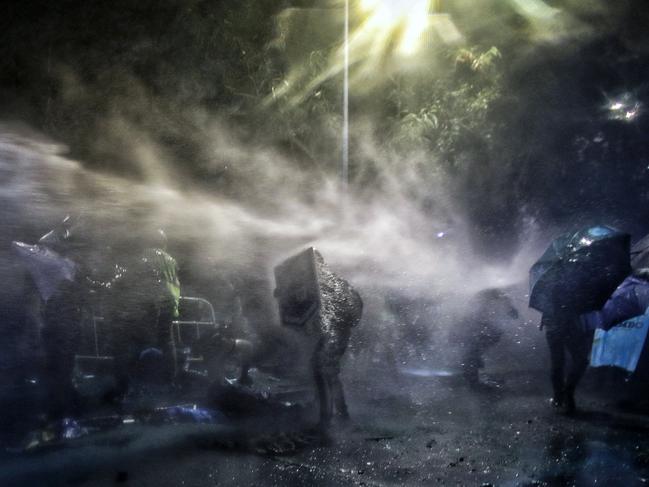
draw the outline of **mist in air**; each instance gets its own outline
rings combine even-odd
[[[606,225],[630,234],[634,243],[649,232],[649,185],[647,46],[648,9],[641,1],[505,0],[494,1],[274,0],[119,2],[103,5],[79,2],[40,2],[7,7],[0,26],[0,256],[0,331],[8,338],[0,356],[3,405],[18,397],[15,368],[32,350],[24,337],[28,311],[29,273],[12,248],[13,240],[34,244],[68,215],[81,222],[84,264],[94,280],[108,282],[134,242],[145,242],[154,229],[165,229],[169,255],[177,261],[181,295],[208,299],[229,333],[241,326],[223,360],[239,359],[235,338],[251,342],[255,400],[280,397],[276,425],[264,418],[210,421],[220,430],[173,429],[179,418],[165,419],[161,427],[120,411],[141,429],[106,432],[107,444],[126,442],[135,459],[157,451],[141,470],[113,449],[101,460],[102,439],[88,439],[77,451],[50,458],[38,468],[28,456],[8,460],[7,478],[28,479],[47,470],[65,472],[88,456],[101,474],[80,474],[80,485],[99,485],[120,478],[153,485],[167,451],[200,451],[201,466],[181,458],[167,481],[188,478],[210,465],[235,484],[343,485],[364,476],[387,485],[419,485],[442,477],[448,482],[547,486],[566,478],[580,485],[611,478],[614,463],[634,465],[625,471],[635,481],[646,469],[646,459],[628,450],[636,423],[612,441],[589,416],[581,426],[566,422],[558,427],[541,406],[549,396],[549,360],[538,311],[529,309],[529,270],[556,236],[590,226]],[[358,455],[292,430],[316,417],[311,336],[281,324],[275,267],[308,247],[315,247],[334,276],[346,280],[363,300],[362,319],[352,330],[340,367],[353,425],[331,436],[348,440]],[[462,382],[473,345],[481,375],[493,378],[495,396],[476,394]],[[164,398],[165,406],[201,409],[209,395]],[[273,456],[281,445],[302,470],[294,476]],[[568,452],[569,475],[554,466],[552,452]],[[24,432],[46,431],[32,414]],[[497,323],[497,332],[482,326],[484,316]],[[347,45],[345,40],[345,6],[349,8]],[[496,465],[510,465],[515,479]],[[597,459],[599,467],[589,474],[587,466]],[[538,461],[531,451],[543,451],[546,458]],[[219,453],[204,463],[204,451]],[[99,418],[94,409],[82,421]]]

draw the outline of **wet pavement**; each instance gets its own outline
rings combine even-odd
[[[303,431],[307,426],[276,417],[260,425],[229,422],[210,424],[125,425],[27,454],[5,454],[0,463],[0,485],[69,485],[88,486],[131,485],[144,486],[275,485],[279,486],[382,485],[459,485],[494,486],[573,485],[638,486],[649,484],[649,416],[621,412],[592,392],[584,389],[578,397],[581,412],[574,417],[566,417],[549,408],[544,375],[521,372],[497,377],[504,385],[490,392],[472,392],[450,374],[417,374],[401,377],[398,394],[362,381],[348,385],[352,423],[337,428],[328,439],[316,439]],[[282,442],[285,454],[272,454],[273,448],[262,447]]]

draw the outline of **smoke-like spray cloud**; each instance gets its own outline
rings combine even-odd
[[[314,164],[306,165],[265,139],[251,141],[229,125],[229,115],[184,103],[184,97],[158,96],[125,65],[109,72],[108,82],[88,85],[65,69],[58,86],[64,104],[94,107],[94,99],[105,109],[88,131],[96,136],[94,156],[106,154],[105,167],[112,167],[114,154],[133,167],[137,180],[101,172],[63,155],[64,147],[33,132],[5,125],[0,132],[1,220],[6,231],[2,251],[6,279],[18,269],[8,250],[9,239],[33,241],[67,213],[81,211],[92,224],[95,244],[99,250],[128,234],[135,238],[149,225],[165,227],[182,265],[193,272],[267,273],[275,262],[306,245],[316,245],[333,268],[368,294],[377,288],[393,289],[414,297],[460,297],[446,302],[459,309],[465,298],[484,288],[524,282],[530,265],[553,230],[544,229],[541,236],[532,218],[525,219],[510,240],[520,242],[505,262],[491,263],[479,254],[481,236],[466,213],[462,170],[451,176],[430,148],[412,143],[407,152],[392,153],[355,119],[354,161],[358,181],[371,181],[375,189],[353,183],[348,194],[342,194],[332,171]],[[535,1],[506,2],[507,16],[499,9],[475,8],[474,2],[457,2],[459,30],[491,41],[509,44],[521,34],[508,23],[508,15],[529,13],[529,24],[538,27],[535,32],[556,33],[543,42],[572,42],[571,33],[582,39],[593,33],[578,28],[580,21],[565,10],[558,12]],[[333,18],[328,47],[332,55],[312,71],[306,71],[302,56],[318,57],[301,43],[300,34],[282,46],[288,66],[287,80],[307,74],[320,81],[306,87],[314,95],[340,72],[338,18]],[[200,170],[221,182],[217,191],[188,177],[183,158],[173,149],[175,140],[191,141],[201,162]],[[323,128],[322,139],[337,140],[338,121],[334,115],[323,115],[315,131]],[[193,76],[179,69],[168,76],[180,86],[190,84]],[[498,165],[487,166],[490,182],[499,179]],[[274,109],[287,109],[280,93],[276,93]],[[472,171],[466,170],[478,182],[485,169]],[[533,51],[533,44],[516,52],[523,57]],[[379,97],[367,111],[371,114],[385,99]],[[368,166],[374,174],[372,178],[360,178]],[[201,100],[201,88],[186,90]],[[543,30],[547,23],[560,27],[559,31]],[[338,147],[325,143],[332,154]],[[326,151],[312,153],[316,160]]]
[[[492,285],[509,285],[521,280],[524,274],[515,269],[519,263],[498,267],[486,265],[474,256],[467,236],[470,230],[450,198],[448,180],[440,170],[437,188],[426,187],[425,194],[434,195],[434,204],[423,209],[417,197],[417,174],[405,172],[400,164],[398,173],[386,169],[381,178],[382,191],[366,191],[352,188],[348,194],[342,194],[334,178],[304,170],[271,149],[245,146],[219,125],[212,126],[211,149],[216,154],[227,154],[231,184],[239,188],[235,197],[224,198],[184,186],[184,181],[169,174],[164,163],[157,165],[156,150],[145,142],[137,152],[146,165],[150,180],[134,181],[93,171],[62,155],[63,147],[36,134],[4,125],[0,134],[2,172],[6,177],[0,194],[4,208],[14,208],[14,213],[4,216],[13,222],[11,236],[16,239],[45,230],[67,213],[83,213],[86,221],[109,241],[125,232],[136,232],[146,223],[165,227],[173,241],[199,245],[203,257],[225,267],[250,266],[261,255],[265,255],[267,265],[307,244],[319,247],[332,265],[361,285],[383,281],[388,287],[430,291],[457,288],[470,292]],[[383,161],[381,167],[390,168],[390,161]],[[427,155],[412,153],[413,159]]]
[[[247,312],[257,332],[268,333],[258,327],[273,325],[271,267],[292,253],[309,245],[317,246],[334,270],[352,282],[359,290],[366,303],[365,329],[359,336],[361,341],[390,340],[390,324],[378,318],[388,295],[437,303],[433,325],[443,331],[434,338],[445,352],[437,352],[437,360],[448,360],[450,350],[443,345],[448,329],[457,328],[471,298],[482,288],[513,286],[525,281],[530,262],[540,252],[534,223],[522,231],[522,248],[507,262],[488,263],[475,252],[469,236],[472,230],[460,211],[456,210],[451,180],[440,169],[433,188],[429,176],[424,184],[416,168],[431,166],[422,162],[428,154],[412,152],[407,170],[390,155],[376,151],[377,144],[367,140],[363,155],[385,169],[377,180],[381,190],[352,187],[348,194],[342,194],[335,178],[301,168],[272,149],[244,144],[217,122],[205,130],[212,134],[205,146],[215,154],[226,154],[234,196],[224,197],[201,191],[166,173],[166,163],[154,168],[147,149],[146,163],[155,174],[150,180],[136,181],[93,171],[62,154],[63,147],[23,128],[4,126],[0,132],[0,169],[7,177],[0,196],[5,218],[9,223],[1,261],[12,263],[0,270],[5,283],[14,281],[20,270],[9,251],[8,240],[34,240],[68,213],[83,213],[85,231],[93,247],[88,254],[95,264],[111,264],[121,241],[137,243],[147,238],[148,229],[160,226],[167,230],[175,256],[186,273],[183,285],[195,292],[210,294],[212,290],[196,288],[217,275],[241,276],[259,284],[259,288],[239,291],[265,297],[266,304]],[[519,307],[526,306],[519,287],[514,297]],[[422,194],[426,194],[428,205],[422,206]]]
[[[310,244],[318,247],[334,270],[352,282],[359,290],[366,302],[365,336],[381,337],[390,325],[375,319],[385,305],[385,295],[395,295],[437,303],[436,327],[457,327],[457,322],[467,311],[467,301],[482,288],[515,286],[526,280],[528,267],[539,250],[534,224],[523,230],[522,247],[508,262],[488,263],[474,251],[469,235],[473,229],[455,205],[451,183],[440,169],[434,188],[427,177],[424,189],[416,169],[428,154],[412,152],[409,171],[385,154],[374,151],[377,144],[367,141],[364,158],[382,158],[381,191],[353,187],[343,195],[335,178],[301,168],[272,149],[243,144],[217,122],[206,131],[213,133],[206,146],[216,154],[226,154],[234,196],[224,197],[199,190],[166,172],[167,161],[155,167],[154,149],[144,144],[142,149],[151,179],[136,181],[93,171],[64,155],[64,147],[22,127],[4,125],[0,131],[0,170],[6,177],[0,193],[5,227],[0,274],[5,282],[15,282],[21,269],[9,249],[9,240],[34,240],[68,213],[83,214],[82,236],[90,241],[89,259],[100,267],[111,264],[122,243],[144,241],[153,227],[164,227],[186,278],[184,285],[196,292],[209,294],[212,290],[196,288],[216,275],[239,276],[268,284],[242,292],[265,295],[266,306],[252,311],[263,316],[249,316],[255,327],[273,325],[271,268],[282,259]],[[427,195],[428,204],[424,207],[418,193]],[[524,297],[515,296],[520,306]],[[435,340],[445,340],[445,332]]]

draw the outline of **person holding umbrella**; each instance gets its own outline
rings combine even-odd
[[[503,331],[501,322],[505,320],[516,320],[520,315],[503,288],[488,288],[477,293],[472,300],[471,312],[464,319],[465,324],[457,337],[459,342],[464,349],[462,355],[462,370],[464,379],[470,388],[477,391],[489,391],[498,385],[492,381],[485,381],[480,379],[480,370],[485,367],[484,356],[488,350],[497,344],[503,335]]]
[[[575,391],[587,367],[590,337],[593,332],[583,326],[579,318],[581,314],[600,309],[614,290],[630,272],[630,235],[606,226],[595,226],[561,236],[553,241],[541,258],[530,268],[530,307],[542,311],[541,329],[545,330],[550,353],[551,367],[551,380],[553,391],[552,404],[556,407],[562,407],[569,415],[576,411]],[[565,366],[566,356],[570,356],[570,367],[566,373]]]

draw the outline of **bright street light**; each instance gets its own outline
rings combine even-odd
[[[380,36],[397,36],[397,52],[407,55],[415,52],[419,46],[422,36],[429,25],[429,14],[431,10],[431,0],[361,0],[360,7],[367,16],[365,26],[373,37]]]
[[[355,61],[366,57],[367,61],[361,71],[367,74],[377,70],[379,60],[384,58],[386,53],[394,53],[404,56],[413,56],[422,46],[426,32],[431,26],[432,17],[439,13],[441,0],[359,0],[358,5],[360,18],[360,22],[351,41],[355,46],[354,53]],[[342,136],[341,179],[343,191],[347,189],[349,176],[349,106],[350,22],[350,0],[345,0],[343,60],[342,66],[343,76],[343,119]],[[460,36],[452,25],[451,34],[454,39],[459,39]],[[448,24],[450,20],[443,16],[443,27],[449,32]]]

